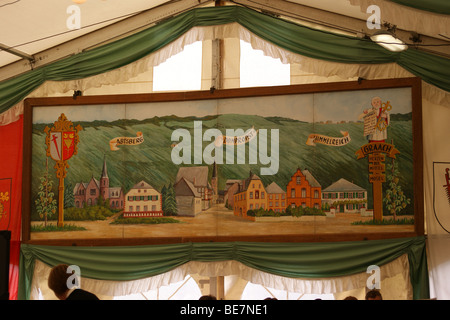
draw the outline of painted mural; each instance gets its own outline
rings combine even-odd
[[[31,239],[55,239],[252,236],[326,234],[378,232],[409,232],[414,230],[413,132],[411,87],[399,88],[362,90],[182,101],[119,104],[33,107],[32,136]]]

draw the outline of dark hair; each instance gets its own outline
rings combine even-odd
[[[345,300],[359,300],[355,297],[353,296],[347,296],[347,297],[343,299]]]
[[[199,300],[217,300],[217,298],[215,296],[211,295],[204,295],[200,297]]]
[[[373,289],[373,290],[368,291],[366,294],[365,298],[366,300],[379,298],[379,300],[382,300],[382,296],[380,292],[377,290]]]
[[[67,283],[68,278],[72,275],[71,273],[67,273],[67,270],[69,266],[65,264],[61,264],[52,268],[49,275],[48,280],[48,287],[52,290],[53,290],[56,295],[61,295],[63,294],[68,290]]]

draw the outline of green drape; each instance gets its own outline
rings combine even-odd
[[[81,247],[47,246],[23,244],[21,250],[19,289],[19,299],[29,299],[35,260],[37,259],[51,266],[61,263],[73,264],[79,266],[83,277],[104,280],[133,280],[154,276],[174,269],[190,261],[207,262],[233,260],[240,262],[249,267],[265,272],[281,276],[297,278],[315,278],[345,276],[365,272],[370,265],[382,266],[406,253],[410,264],[410,277],[413,288],[413,299],[429,298],[427,262],[426,257],[426,243],[424,237],[341,242],[293,243],[235,242],[186,243],[163,245],[133,246]]]
[[[335,34],[302,26],[282,19],[272,17],[247,8],[236,6],[224,6],[193,9],[138,33],[91,50],[77,54],[10,79],[0,82],[0,113],[4,112],[22,100],[31,92],[47,81],[60,81],[81,79],[113,70],[138,60],[162,48],[176,39],[192,28],[198,26],[207,26],[222,25],[235,22],[243,26],[256,35],[273,44],[292,52],[316,59],[341,63],[358,64],[375,64],[395,62],[423,80],[446,91],[450,91],[450,60],[410,48],[402,52],[391,52],[374,43],[369,40]]]
[[[403,5],[421,10],[437,13],[442,14],[450,14],[450,1],[446,0],[390,0],[390,1]]]

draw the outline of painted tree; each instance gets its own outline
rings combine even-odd
[[[178,212],[174,188],[172,184],[169,184],[165,191],[165,195],[163,199],[164,215],[169,216],[174,216],[178,214]]]
[[[400,174],[397,161],[394,159],[392,159],[391,163],[387,163],[387,169],[386,173],[387,183],[388,187],[385,193],[385,198],[384,196],[383,201],[389,213],[393,215],[395,221],[397,217],[397,214],[401,212],[410,203],[410,199],[406,197],[399,183],[400,181]]]
[[[105,199],[102,195],[98,195],[100,196],[97,199],[97,204],[99,207],[103,207],[109,209],[110,209],[110,203],[109,199]]]
[[[65,192],[64,195],[64,208],[74,207],[75,205],[75,199],[73,191],[72,193],[73,187],[71,183],[69,183],[65,188],[65,189],[71,191],[69,192]]]
[[[166,210],[166,205],[167,189],[165,185],[164,185],[161,190],[162,204],[162,210],[165,214]]]
[[[44,218],[44,226],[47,227],[47,219],[57,212],[57,203],[54,192],[52,191],[53,185],[53,181],[49,178],[48,165],[48,158],[46,161],[46,169],[43,176],[40,179],[40,184],[38,188],[39,189],[38,193],[38,197],[35,201],[36,209],[41,219]]]

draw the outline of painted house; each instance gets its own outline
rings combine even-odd
[[[234,215],[238,216],[247,217],[247,210],[256,210],[260,208],[267,209],[267,192],[261,180],[257,175],[250,172],[249,177],[243,181],[242,188],[234,196]]]
[[[160,192],[155,189],[149,184],[143,180],[142,180],[131,188],[125,196],[125,205],[123,215],[124,218],[136,217],[140,218],[145,217],[163,217],[162,204],[162,197]]]
[[[109,204],[110,208],[116,210],[120,210],[124,208],[124,193],[122,188],[120,187],[113,187],[109,188]]]
[[[286,198],[286,191],[283,190],[277,183],[273,182],[271,184],[266,187],[266,189],[268,200],[267,204],[268,204],[267,208],[268,210],[272,210],[275,212],[282,212],[286,210],[287,199]]]
[[[174,186],[175,195],[178,213],[178,216],[195,216],[202,212],[202,199],[201,195],[198,190],[193,184],[182,177]]]
[[[176,178],[175,183],[176,184],[183,178],[188,181],[194,186],[201,197],[202,210],[206,210],[210,208],[213,197],[213,189],[211,185],[208,180],[209,169],[208,166],[194,166],[192,167],[183,167],[179,168]]]
[[[229,179],[226,181],[225,188],[224,201],[226,205],[228,205],[229,209],[234,207],[234,195],[240,190],[242,183],[243,185],[243,180],[235,179]]]
[[[321,186],[311,173],[311,172],[305,169],[301,171],[299,167],[296,172],[291,176],[291,179],[288,183],[286,189],[287,202],[287,206],[291,206],[293,208],[301,206],[304,207],[308,207],[320,209],[321,207]]]
[[[107,171],[106,158],[104,161],[100,180],[95,179],[93,175],[89,182],[81,182],[76,184],[73,190],[75,207],[80,208],[84,207],[85,205],[90,206],[97,205],[100,195],[104,200],[109,202],[109,208],[116,210],[120,210],[124,208],[124,193],[122,187],[111,187]]]
[[[342,212],[349,213],[360,212],[362,208],[367,208],[367,190],[342,178],[336,182],[335,182],[328,187],[323,190],[322,195],[322,204],[326,204],[330,207],[334,206],[337,212]]]

